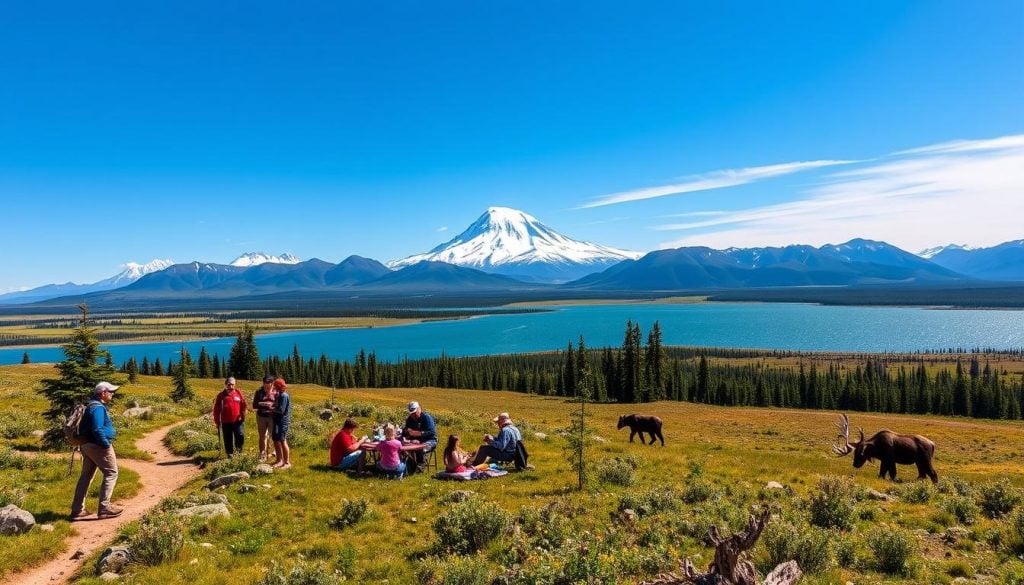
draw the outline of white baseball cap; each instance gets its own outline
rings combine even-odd
[[[105,391],[109,392],[114,393],[118,390],[119,386],[110,383],[105,381],[102,381],[96,385],[94,390],[94,394],[98,394]]]

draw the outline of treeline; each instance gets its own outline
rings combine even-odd
[[[628,322],[621,347],[588,350],[582,337],[559,352],[472,357],[441,357],[393,362],[378,360],[374,352],[360,351],[352,361],[303,358],[296,345],[291,355],[260,359],[251,326],[246,325],[227,359],[208,355],[204,347],[193,366],[195,375],[202,378],[223,378],[230,374],[245,379],[259,379],[266,373],[284,376],[288,381],[340,388],[437,387],[511,391],[573,398],[585,382],[596,401],[627,403],[672,400],[729,406],[753,406],[950,415],[1000,419],[1021,419],[1024,400],[1024,384],[973,355],[948,359],[951,368],[934,367],[935,356],[875,355],[854,359],[848,354],[835,358],[788,352],[760,352],[751,350],[663,347],[661,330],[657,321],[645,337],[637,324]],[[126,373],[162,375],[172,373],[176,365],[130,359],[122,368]],[[769,358],[799,357],[797,366],[773,364]]]

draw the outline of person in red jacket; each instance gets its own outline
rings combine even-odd
[[[230,377],[225,380],[225,388],[219,393],[215,399],[213,410],[214,422],[223,436],[225,451],[228,456],[232,456],[236,449],[240,452],[244,443],[244,422],[247,405],[245,397],[236,387],[236,381],[234,377]]]

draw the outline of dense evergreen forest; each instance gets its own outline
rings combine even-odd
[[[951,415],[1021,420],[1024,389],[1020,376],[1002,371],[977,357],[986,354],[1020,359],[1024,350],[1009,352],[952,348],[941,354],[876,354],[856,356],[710,348],[663,347],[660,326],[656,321],[645,338],[638,324],[628,322],[621,347],[589,349],[582,338],[558,352],[470,357],[442,357],[394,362],[379,361],[373,352],[360,351],[351,361],[303,358],[296,345],[291,355],[259,358],[252,325],[245,325],[227,359],[201,350],[197,360],[188,355],[193,375],[203,378],[221,378],[231,374],[244,379],[260,379],[266,371],[294,383],[312,383],[335,388],[376,387],[432,387],[505,390],[568,398],[576,396],[582,380],[586,380],[595,401],[624,403],[675,400],[730,406],[754,406]],[[137,374],[170,375],[178,365],[133,358],[121,366],[131,378]]]

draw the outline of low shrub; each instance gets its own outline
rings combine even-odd
[[[343,499],[341,508],[339,512],[328,521],[329,525],[333,528],[339,530],[352,526],[356,524],[368,516],[370,509],[369,501],[364,498],[360,498],[353,500]]]
[[[228,458],[221,459],[210,464],[206,469],[205,474],[208,479],[213,479],[225,475],[242,471],[252,474],[255,468],[259,463],[257,459],[257,455],[253,453],[240,453]]]
[[[632,486],[636,481],[636,471],[639,463],[634,456],[628,456],[623,458],[619,457],[602,459],[597,464],[595,470],[595,474],[598,481],[603,484],[609,484],[627,487]]]
[[[0,507],[4,507],[12,504],[20,507],[24,501],[26,494],[25,490],[19,487],[0,483]]]
[[[913,536],[904,530],[889,526],[876,528],[868,534],[867,542],[875,562],[875,567],[879,572],[891,575],[912,576],[914,569],[913,563],[916,551],[916,544]]]
[[[1021,498],[1019,493],[1006,478],[984,483],[979,489],[979,504],[985,516],[992,519],[1002,518],[1012,512],[1019,502]]]
[[[800,567],[805,573],[815,574],[825,571],[832,565],[832,557],[829,544],[831,539],[829,532],[812,526],[800,527],[790,524],[772,523],[765,528],[761,540],[763,554],[758,559],[758,567],[765,575],[780,564],[795,559]]]
[[[452,506],[435,518],[433,525],[433,529],[438,538],[437,546],[440,550],[462,554],[473,553],[482,549],[501,536],[512,523],[511,515],[495,503],[481,500],[480,498],[471,498]]]
[[[292,565],[289,569],[285,569],[275,561],[271,561],[271,566],[267,573],[255,585],[334,585],[340,581],[342,577],[339,572],[330,570],[322,563],[315,563],[300,561]]]
[[[962,560],[955,560],[946,564],[945,573],[951,577],[956,578],[962,578],[969,579],[973,577],[975,572],[973,566]]]
[[[672,511],[678,509],[680,502],[679,497],[671,487],[659,487],[640,492],[627,492],[620,495],[618,508],[620,512],[631,508],[639,517],[647,516],[666,511]]]
[[[858,569],[860,565],[860,561],[858,555],[858,547],[856,541],[851,538],[839,538],[835,545],[835,559],[838,566],[845,569],[854,570]]]
[[[957,476],[949,476],[940,480],[937,486],[938,493],[947,494],[953,494],[961,496],[973,496],[975,491],[973,485],[968,481]]]
[[[906,485],[899,493],[900,499],[904,502],[912,504],[923,504],[929,502],[932,496],[932,489],[930,484],[920,481]]]
[[[355,576],[357,553],[355,547],[349,544],[341,546],[335,561],[335,570],[342,576],[346,578],[351,578]]]
[[[44,428],[44,424],[41,418],[33,413],[22,410],[8,410],[0,420],[0,438],[11,440],[29,436],[33,430]]]
[[[847,531],[853,527],[855,517],[855,497],[854,486],[851,480],[836,476],[825,476],[820,479],[818,485],[818,491],[811,495],[809,503],[810,520],[813,525],[825,528],[835,528]]]
[[[1006,540],[1007,544],[1017,552],[1024,552],[1024,508],[1019,508],[1009,517],[1007,522],[1008,526],[1008,534]]]
[[[182,496],[169,496],[160,501],[155,510],[158,512],[169,512],[178,510],[189,507],[221,503],[225,502],[225,497],[224,495],[208,491],[201,491]]]
[[[228,549],[232,554],[239,555],[254,555],[260,552],[269,539],[269,535],[266,530],[253,526],[247,526],[235,534],[228,545]]]
[[[18,452],[8,446],[0,446],[0,470],[7,469],[29,470],[39,468],[45,466],[48,462],[45,456],[28,456]]]
[[[493,578],[492,572],[484,558],[477,556],[453,556],[429,557],[420,562],[417,568],[417,574],[418,582],[425,585],[489,585]]]
[[[941,503],[941,509],[952,516],[959,523],[965,525],[972,525],[976,520],[979,509],[973,498],[968,496],[952,495],[943,499]]]
[[[183,548],[185,539],[186,523],[184,519],[173,514],[165,513],[156,513],[144,517],[136,531],[130,535],[126,545],[131,552],[131,561],[150,566],[154,566],[178,559]]]

